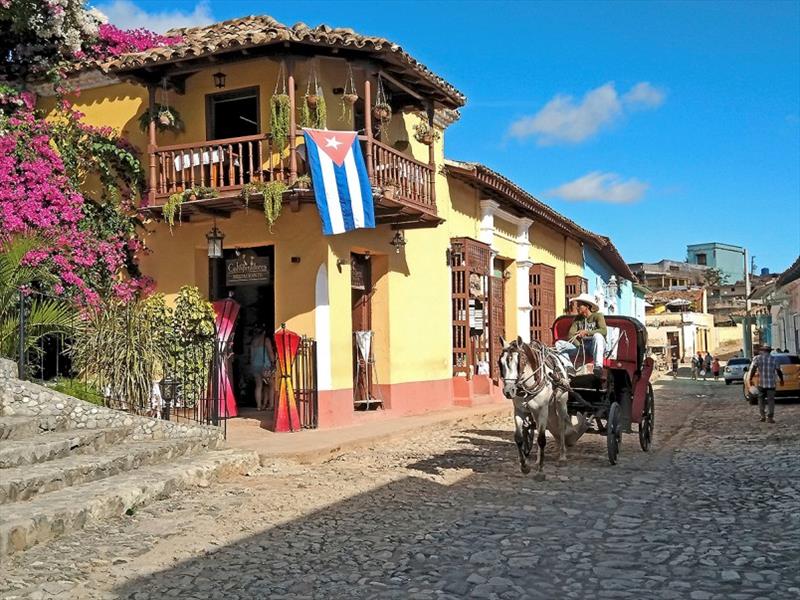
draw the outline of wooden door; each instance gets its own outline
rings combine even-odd
[[[372,313],[371,306],[372,290],[371,263],[366,255],[352,253],[351,258],[351,291],[353,346],[352,350],[353,362],[354,394],[356,404],[367,403],[374,397],[372,387],[371,361],[360,355],[355,338],[355,331],[372,331]]]
[[[545,264],[537,263],[530,268],[529,277],[529,290],[532,309],[531,314],[531,339],[540,341],[547,345],[552,345],[553,341],[552,330],[552,325],[556,318],[555,281],[555,268]]]
[[[490,371],[492,379],[498,382],[500,378],[499,367],[498,361],[502,350],[501,336],[505,338],[505,317],[504,294],[504,281],[502,277],[491,276],[490,281],[490,318],[489,327]]]

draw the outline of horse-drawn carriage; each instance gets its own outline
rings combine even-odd
[[[581,368],[585,365],[592,365],[592,357],[580,351],[575,361],[576,374],[570,376],[570,386],[573,392],[568,399],[568,411],[571,416],[576,415],[588,419],[592,426],[586,431],[606,435],[608,456],[610,464],[615,464],[618,457],[622,433],[633,433],[632,424],[636,424],[641,450],[648,451],[652,443],[654,420],[654,396],[650,379],[654,366],[654,360],[646,355],[647,335],[645,326],[634,318],[608,315],[605,319],[608,331],[606,349],[601,376],[596,376],[592,369]],[[565,315],[557,318],[553,325],[554,340],[568,340],[568,332],[574,317]]]
[[[504,383],[504,394],[515,401],[516,438],[523,472],[529,472],[526,461],[537,440],[540,448],[538,462],[540,471],[545,441],[544,428],[548,428],[561,446],[561,460],[566,459],[565,446],[574,444],[584,433],[594,433],[606,436],[608,457],[611,464],[616,464],[620,449],[622,433],[634,433],[632,425],[636,425],[641,449],[647,452],[652,444],[654,424],[654,396],[650,379],[654,366],[654,360],[646,355],[647,335],[644,325],[634,318],[609,315],[605,317],[607,327],[606,348],[602,365],[594,365],[591,353],[583,351],[579,341],[577,356],[569,363],[558,353],[538,342],[524,344],[520,339],[505,346],[501,361]],[[569,331],[575,317],[570,314],[557,318],[552,327],[554,341],[570,341]]]

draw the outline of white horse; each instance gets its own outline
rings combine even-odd
[[[519,454],[521,471],[526,474],[530,472],[527,460],[532,448],[534,429],[539,450],[536,463],[538,473],[542,473],[546,440],[545,430],[549,430],[559,445],[559,462],[566,461],[566,445],[572,445],[585,431],[585,423],[581,422],[577,430],[572,427],[567,405],[570,390],[566,368],[555,352],[538,342],[526,344],[520,338],[509,343],[501,338],[503,348],[499,360],[504,395],[514,403],[515,439]]]

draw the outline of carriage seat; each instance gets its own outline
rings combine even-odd
[[[607,326],[605,357],[608,360],[616,360],[621,334],[621,330],[617,327]],[[579,352],[574,360],[574,365],[577,370],[586,365],[593,366],[594,362],[593,357],[587,353]]]

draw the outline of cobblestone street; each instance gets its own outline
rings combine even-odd
[[[800,598],[800,403],[779,403],[774,426],[758,422],[756,409],[742,400],[740,386],[721,383],[663,380],[656,385],[655,449],[647,455],[640,450],[636,435],[624,436],[619,465],[608,465],[604,438],[587,435],[569,450],[567,464],[557,465],[555,448],[549,443],[544,482],[519,473],[510,417],[489,416],[444,430],[423,431],[382,447],[347,452],[318,465],[278,461],[247,477],[202,488],[139,510],[125,520],[102,524],[12,557],[2,566],[1,598],[185,598],[234,600],[240,598],[592,598],[757,599]]]

